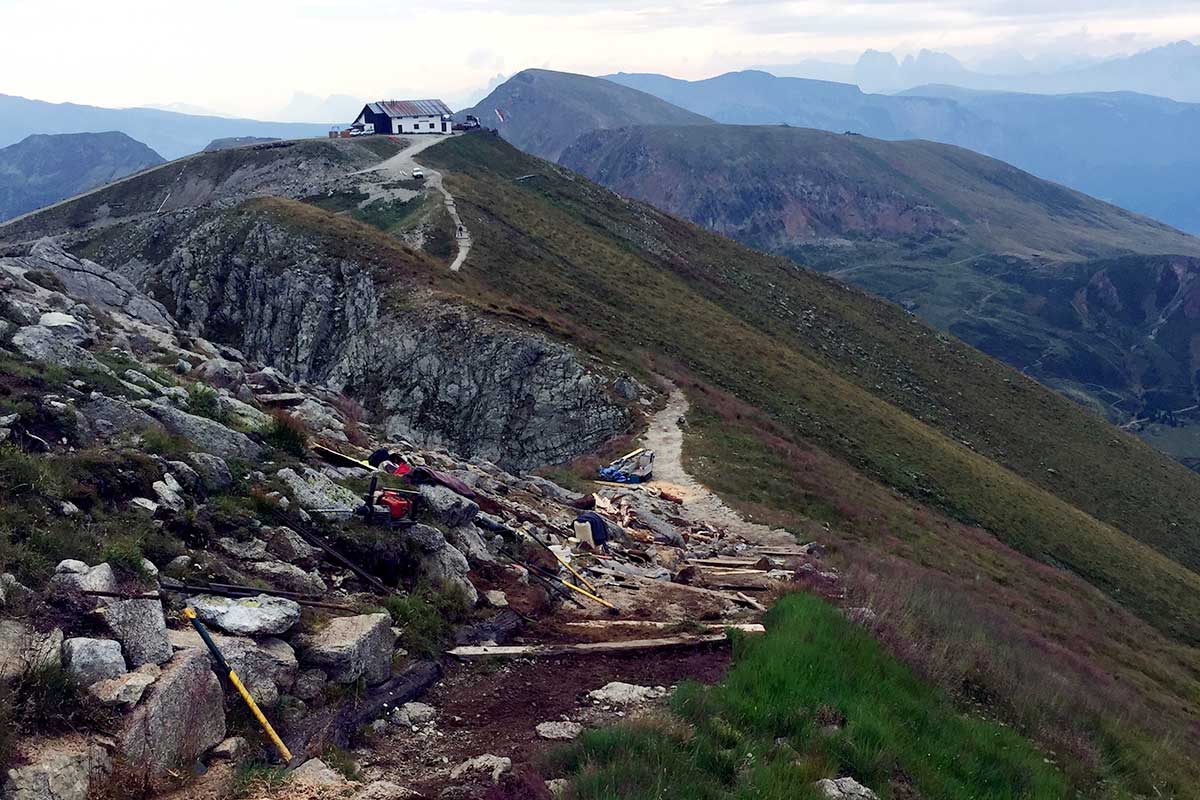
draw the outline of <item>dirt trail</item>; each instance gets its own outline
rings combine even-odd
[[[794,537],[787,531],[748,521],[687,472],[682,462],[683,432],[678,421],[686,416],[689,406],[686,396],[681,389],[675,388],[670,393],[666,407],[654,415],[647,430],[639,441],[639,445],[655,451],[654,477],[646,486],[666,491],[683,499],[682,516],[690,520],[710,522],[761,546],[780,547],[794,547],[796,542]]]
[[[357,173],[378,172],[393,180],[406,180],[410,178],[414,169],[419,167],[425,172],[425,185],[436,190],[443,196],[445,207],[455,225],[456,232],[457,254],[450,266],[451,271],[459,271],[471,249],[472,241],[470,234],[457,211],[454,198],[444,185],[442,176],[438,171],[422,166],[415,161],[414,157],[424,150],[445,140],[446,136],[434,135],[424,135],[414,139],[403,149],[395,155],[375,166]]]

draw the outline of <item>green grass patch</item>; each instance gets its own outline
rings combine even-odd
[[[467,619],[470,609],[464,593],[460,587],[449,585],[436,585],[423,584],[417,586],[408,595],[388,597],[384,604],[396,625],[401,629],[400,644],[411,653],[429,656],[437,655],[449,639],[455,625]]]
[[[1066,779],[1027,739],[997,723],[962,713],[947,698],[885,652],[866,631],[848,622],[836,609],[808,594],[784,597],[766,618],[767,635],[735,639],[735,667],[720,685],[684,684],[671,699],[672,719],[658,723],[628,725],[589,732],[559,756],[559,766],[571,774],[578,797],[635,800],[817,797],[810,785],[818,779],[850,775],[886,799],[917,796],[931,800],[1028,800],[1064,798],[1074,793]],[[834,731],[822,730],[834,720],[845,722]]]

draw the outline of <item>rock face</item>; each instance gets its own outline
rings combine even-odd
[[[561,462],[591,450],[627,427],[630,416],[610,391],[613,380],[584,366],[570,348],[528,331],[481,319],[477,315],[421,297],[394,309],[380,300],[370,270],[355,262],[322,255],[322,246],[266,215],[248,216],[232,210],[188,226],[167,230],[160,220],[145,220],[145,231],[110,252],[112,266],[150,287],[181,324],[228,345],[290,377],[344,391],[388,418],[387,434],[430,446],[444,446],[467,457],[483,457],[511,468]],[[153,249],[138,243],[154,241]]]
[[[391,628],[390,615],[380,613],[334,619],[313,635],[297,637],[296,644],[303,664],[319,666],[327,672],[330,680],[340,683],[350,683],[362,677],[370,684],[378,684],[391,675],[391,663],[395,642],[395,635]]]
[[[146,697],[125,720],[118,735],[118,760],[121,766],[153,784],[164,778],[173,770],[187,769],[202,754],[225,738],[226,732],[222,690],[216,675],[212,672],[207,654],[197,650],[183,650],[166,665]]]
[[[158,600],[142,599],[119,600],[101,609],[101,615],[120,643],[129,666],[136,667],[149,663],[161,664],[171,658],[172,650],[168,638],[162,607]]]
[[[249,636],[271,636],[286,633],[300,619],[300,605],[289,599],[263,595],[251,598],[234,599],[209,595],[200,595],[189,598],[189,603],[201,621],[215,626],[231,634]]]
[[[117,641],[85,638],[72,638],[63,642],[62,652],[64,668],[76,684],[86,687],[103,680],[113,678],[126,672],[126,664],[121,652],[121,646]]]

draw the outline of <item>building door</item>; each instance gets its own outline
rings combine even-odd
[[[441,132],[446,133],[447,131],[447,123],[446,121],[442,121],[441,126]]]

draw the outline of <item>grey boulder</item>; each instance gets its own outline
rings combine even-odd
[[[447,487],[433,484],[423,484],[419,488],[424,506],[435,519],[450,527],[456,527],[469,523],[479,511],[479,506],[471,500],[460,495]]]
[[[168,640],[164,615],[160,601],[149,599],[131,599],[117,601],[102,608],[100,614],[123,648],[127,663],[134,668],[148,663],[161,664],[172,657],[172,649]]]
[[[298,637],[295,641],[302,663],[324,669],[331,680],[338,683],[351,683],[362,677],[370,685],[382,682],[390,676],[395,639],[389,614],[372,614],[338,618],[331,621],[314,634]]]
[[[219,494],[227,491],[233,486],[233,478],[230,470],[224,459],[216,455],[204,452],[194,452],[186,455],[186,459],[196,471],[205,490],[213,494]]]
[[[277,477],[283,482],[299,505],[306,510],[329,509],[352,511],[363,501],[352,491],[335,483],[323,474],[311,468],[305,467],[302,475],[289,468],[278,470]]]
[[[103,680],[115,677],[126,673],[126,664],[122,655],[120,643],[114,640],[78,637],[63,641],[62,652],[63,665],[71,679],[78,685],[86,687]]]
[[[213,420],[188,413],[163,402],[145,404],[145,410],[162,424],[168,431],[189,441],[202,451],[224,458],[258,459],[263,449],[248,437]]]
[[[289,599],[262,594],[255,597],[233,599],[211,595],[192,596],[188,601],[200,620],[231,634],[247,636],[271,636],[286,633],[299,621],[301,609],[299,604]]]

